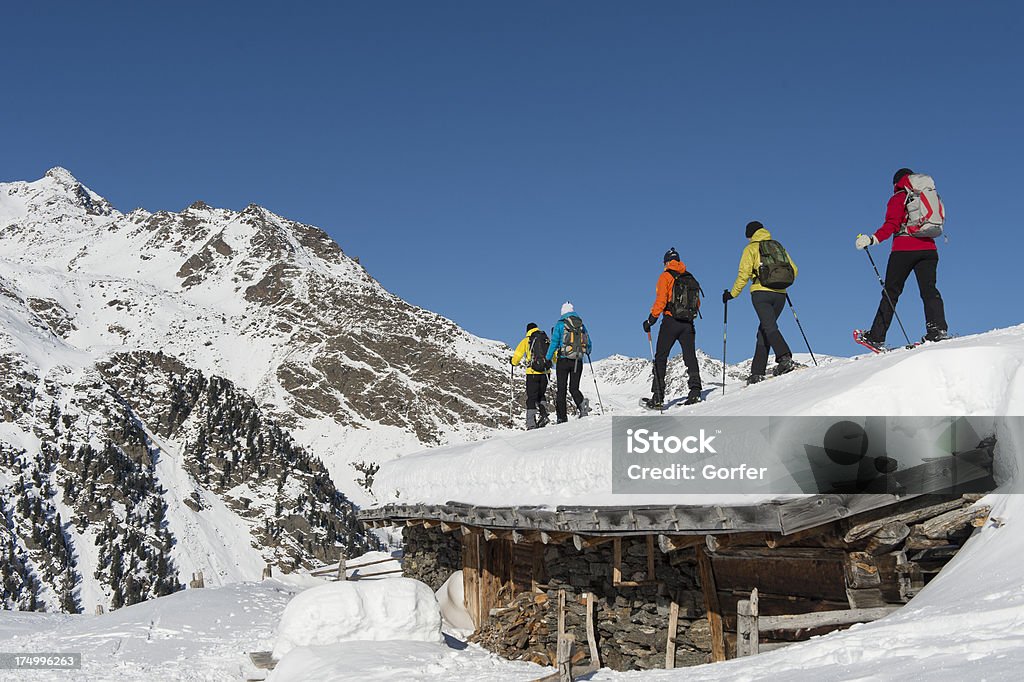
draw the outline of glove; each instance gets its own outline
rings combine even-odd
[[[547,359],[545,361],[545,370],[551,370],[553,366],[553,364],[551,360]]]
[[[862,250],[871,246],[879,243],[878,239],[872,235],[865,235],[861,234],[857,236],[855,244],[857,249]]]
[[[724,290],[723,293],[722,298],[723,304],[729,303],[728,302],[728,301],[734,298],[729,290]]]
[[[658,318],[654,315],[650,315],[643,323],[643,328],[646,333],[650,333],[652,326],[657,323]]]

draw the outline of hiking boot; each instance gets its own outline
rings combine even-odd
[[[748,386],[764,381],[766,377],[763,375],[749,375],[746,380],[746,385]]]
[[[578,418],[582,418],[588,416],[591,411],[589,401],[589,399],[585,398],[577,405],[577,414]]]
[[[937,342],[950,339],[950,336],[947,331],[938,329],[930,329],[922,339],[922,342]]]
[[[684,405],[692,405],[701,402],[701,389],[694,389],[689,392],[687,397],[684,402]]]
[[[542,428],[549,424],[550,422],[549,412],[547,410],[543,405],[540,405],[538,409],[538,417],[536,423],[536,428]]]
[[[794,362],[791,357],[785,357],[778,360],[776,366],[773,371],[773,376],[779,376],[792,371],[798,367],[797,363]]]

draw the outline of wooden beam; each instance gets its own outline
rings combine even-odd
[[[458,531],[463,527],[459,524],[454,524],[442,521],[440,524],[441,531],[445,533],[450,533]]]
[[[990,506],[978,506],[953,510],[930,519],[913,527],[912,531],[914,536],[921,536],[931,539],[940,539],[944,540],[950,536],[969,527],[973,528],[983,526],[991,511]]]
[[[838,611],[816,612],[792,615],[760,616],[759,621],[759,628],[763,631],[795,631],[828,627],[834,627],[876,620],[898,610],[901,606],[892,605],[877,608],[842,610]]]
[[[573,534],[572,537],[573,543],[577,550],[579,551],[601,545],[614,540],[614,536],[585,536],[578,534]]]
[[[704,601],[711,632],[712,662],[726,661],[726,656],[722,615],[711,561],[704,546],[698,544],[695,548],[701,585],[704,597]]]
[[[621,568],[622,554],[621,538],[616,537],[613,541],[613,553],[612,576],[613,585],[618,585],[622,580]]]
[[[704,542],[704,536],[700,535],[671,535],[659,534],[657,538],[659,549],[664,553],[668,553],[679,550],[693,547]]]

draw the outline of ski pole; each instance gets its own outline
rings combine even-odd
[[[787,304],[788,303],[794,316],[794,318],[803,337],[815,366],[819,366],[809,344],[808,340],[797,315],[795,308],[792,303],[788,292],[786,295]]]
[[[728,300],[723,303],[724,308],[723,331],[723,357],[722,361],[723,365],[722,371],[723,379],[722,393],[724,396],[726,389],[726,361],[727,339],[727,320]]]
[[[885,287],[884,282],[867,247],[864,250],[875,272],[883,291],[884,296],[891,306],[893,314],[899,325],[909,346],[911,343],[909,337],[896,311],[895,305]]]
[[[592,371],[592,376],[595,385],[595,389],[601,410],[602,415],[605,413],[599,391],[598,384],[594,370],[592,361],[589,353],[587,353],[587,357]]]
[[[657,374],[656,361],[651,333],[648,330],[647,334],[652,358],[652,369],[654,376],[655,383],[661,395],[661,399],[662,407],[658,409],[660,413],[663,414],[663,405],[665,397],[665,391]]]
[[[513,418],[514,396],[514,365],[510,367],[510,393],[509,416],[509,422],[508,422],[510,429],[514,424]]]

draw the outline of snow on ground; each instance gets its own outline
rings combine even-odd
[[[671,416],[757,416],[812,415],[975,416],[1024,414],[1024,325],[925,346],[914,350],[836,360],[743,388],[728,386],[725,396],[711,390],[706,402],[695,406],[673,406],[665,412]],[[384,463],[375,478],[374,490],[378,502],[442,504],[451,501],[489,506],[534,505],[547,506],[700,503],[693,495],[617,495],[612,493],[612,416],[657,415],[636,406],[637,396],[614,386],[601,394],[609,413],[529,432],[495,432],[485,440],[427,450]],[[743,496],[716,496],[716,503],[742,503]]]
[[[0,651],[22,653],[39,652],[82,653],[82,670],[75,673],[0,671],[0,680],[141,680],[156,679],[202,681],[241,680],[253,669],[246,652],[271,649],[279,619],[287,602],[307,585],[296,581],[268,580],[260,583],[239,583],[215,589],[190,589],[97,616],[0,611]]]
[[[1019,562],[1024,553],[1024,497],[1014,494],[989,495],[993,521],[977,531],[951,563],[910,604],[886,618],[753,658],[678,670],[634,673],[598,672],[593,680],[769,680],[802,681],[920,679],[941,682],[1018,680],[1024,661],[1024,582]],[[0,652],[83,652],[83,672],[63,679],[110,680],[239,680],[255,673],[244,652],[272,649],[285,605],[304,588],[323,582],[297,576],[211,589],[188,590],[101,616],[0,612]],[[910,351],[842,360],[729,393],[694,408],[672,408],[672,414],[747,415],[764,414],[1024,415],[1024,325]],[[585,482],[545,488],[533,500],[566,503],[556,495],[564,492],[571,499],[608,499],[597,474],[600,467],[583,468],[582,457],[604,457],[600,443],[610,441],[610,417],[596,417],[535,433],[501,434],[475,445],[443,448],[406,457],[380,471],[377,479],[392,487],[399,481],[409,499],[444,500],[479,494],[467,480],[484,487],[487,504],[523,503],[521,492],[502,471],[517,456],[540,471],[559,460],[576,458],[576,468],[560,463],[562,474]],[[534,680],[551,670],[530,664],[506,661],[447,636],[444,643],[402,641],[347,642],[296,649],[273,675],[273,680],[428,680],[459,682]],[[634,414],[626,394],[601,395],[620,414]],[[1001,434],[1000,447],[1024,448],[1024,431]],[[62,679],[53,673],[0,674],[0,679]],[[534,481],[529,467],[517,471],[530,485],[549,485],[551,469]],[[488,471],[512,492],[486,487]],[[543,452],[531,459],[531,450],[543,447]]]

